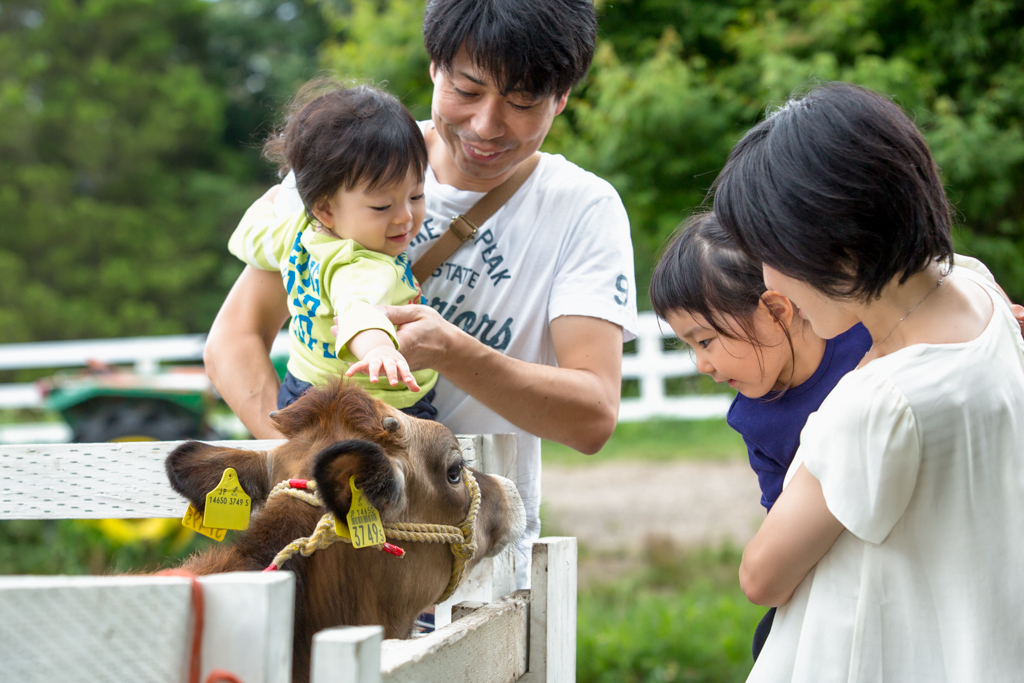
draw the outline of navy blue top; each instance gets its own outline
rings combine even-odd
[[[810,414],[816,411],[841,378],[856,366],[871,347],[872,340],[866,328],[858,323],[848,331],[826,342],[822,360],[812,376],[801,384],[782,393],[770,392],[764,397],[755,400],[738,394],[727,413],[727,423],[742,436],[747,446],[750,465],[757,475],[762,493],[762,504],[768,511],[781,493],[785,476],[799,446],[800,434]]]

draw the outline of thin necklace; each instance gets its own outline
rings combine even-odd
[[[900,324],[933,293],[939,288],[944,280],[945,276],[939,277],[939,279],[935,287],[931,290],[901,318],[897,322],[892,328],[887,335],[877,342],[873,343],[869,350],[869,352],[886,341]]]

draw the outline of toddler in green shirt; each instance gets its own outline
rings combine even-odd
[[[412,116],[395,97],[369,86],[344,87],[330,81],[316,80],[301,88],[283,125],[264,146],[264,154],[284,171],[294,171],[297,189],[305,207],[283,222],[276,217],[270,192],[251,206],[229,241],[229,251],[252,267],[281,272],[291,317],[288,371],[278,396],[278,408],[289,404],[307,389],[344,375],[349,366],[362,360],[369,374],[350,377],[375,397],[418,417],[433,418],[437,412],[430,403],[438,374],[431,369],[412,372],[399,349],[395,327],[376,306],[421,303],[422,296],[405,251],[420,229],[425,213],[423,186],[428,157],[424,139]],[[335,316],[339,322],[336,336],[330,332]]]

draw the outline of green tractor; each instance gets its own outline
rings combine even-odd
[[[132,370],[91,361],[85,371],[59,373],[40,382],[47,408],[60,413],[72,430],[72,442],[87,443],[148,440],[169,441],[188,439],[218,440],[225,437],[210,426],[211,410],[218,402],[215,390],[201,365],[164,366],[155,374],[138,374]],[[285,358],[274,358],[275,366],[283,376]]]

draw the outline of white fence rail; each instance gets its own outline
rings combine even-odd
[[[703,419],[724,416],[732,399],[729,394],[672,396],[666,394],[665,381],[670,378],[696,375],[697,371],[690,354],[680,349],[665,350],[665,340],[675,338],[670,328],[649,312],[640,313],[636,353],[624,354],[622,368],[623,380],[639,380],[639,397],[623,398],[618,419],[624,422],[641,421],[656,417],[683,419]],[[162,363],[201,361],[206,335],[179,335],[175,336],[31,343],[0,345],[0,370],[35,368],[69,368],[84,367],[91,361],[132,366],[139,374],[155,374]],[[63,442],[70,439],[70,429],[62,423],[44,424],[0,425],[0,443]],[[35,383],[0,384],[0,408],[42,408],[45,399]],[[288,344],[286,333],[280,333],[272,348],[273,355],[286,355]]]
[[[512,552],[480,562],[449,602],[437,606],[438,631],[413,641],[382,641],[380,627],[332,628],[315,636],[311,679],[318,683],[442,683],[516,681],[531,683],[569,683],[575,679],[576,583],[576,541],[572,538],[548,538],[535,543],[531,591],[514,591]],[[0,577],[0,652],[0,679],[19,671],[11,680],[40,681],[185,680],[193,625],[188,580],[168,577]],[[168,484],[162,462],[178,442],[138,442],[113,444],[0,445],[0,519],[178,518],[187,504]],[[232,671],[247,683],[283,683],[290,679],[294,582],[290,572],[227,574],[201,578],[206,601],[200,681],[215,667]],[[466,460],[482,472],[515,472],[515,438],[509,435],[459,436]],[[230,442],[218,445],[268,450],[281,442]],[[159,675],[151,671],[159,651]]]
[[[0,680],[24,683],[51,683],[55,681],[150,681],[154,683],[182,683],[191,657],[193,630],[195,626],[191,580],[183,577],[161,576],[0,576]],[[229,670],[246,683],[285,683],[291,679],[292,623],[295,577],[289,572],[240,572],[199,577],[204,603],[201,648],[201,682],[215,669]]]

